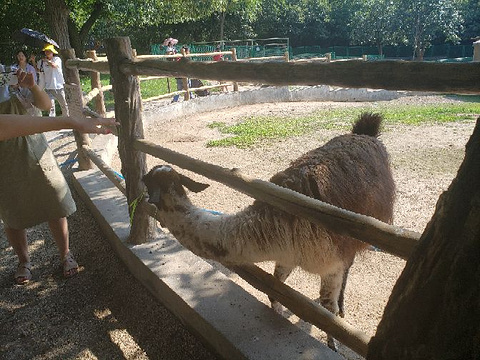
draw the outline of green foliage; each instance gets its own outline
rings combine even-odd
[[[436,104],[392,106],[387,104],[378,105],[374,103],[365,104],[365,106],[352,108],[336,108],[321,110],[307,116],[295,117],[255,116],[249,117],[234,125],[229,125],[219,122],[212,123],[208,127],[217,129],[223,134],[233,135],[219,140],[212,140],[207,143],[207,147],[222,146],[235,146],[241,148],[248,148],[263,142],[307,134],[319,129],[338,129],[347,130],[362,111],[381,112],[385,120],[385,125],[394,124],[418,125],[428,123],[440,123],[469,120],[473,120],[480,115],[480,96],[452,96],[459,100],[458,104],[449,103],[442,106]]]
[[[459,4],[462,17],[465,21],[464,26],[464,31],[462,37],[463,39],[467,40],[473,39],[479,36],[480,32],[480,0],[459,0]]]
[[[168,1],[150,0],[49,0],[59,4],[65,3],[69,10],[69,27],[70,43],[75,49],[78,56],[82,56],[83,47],[96,41],[115,36],[129,36],[132,44],[139,54],[148,53],[151,44],[160,43],[167,37],[172,36],[184,43],[219,40],[222,35],[225,40],[252,38],[289,37],[291,46],[318,45],[324,47],[354,45],[377,45],[404,43],[416,50],[419,58],[430,45],[450,41],[455,42],[461,37],[464,42],[470,44],[473,38],[479,35],[480,23],[480,8],[478,0],[246,0],[174,0]],[[11,63],[14,48],[19,45],[12,42],[11,35],[18,28],[29,27],[52,36],[49,24],[45,17],[45,1],[21,0],[3,0],[0,4],[0,10],[3,17],[0,26],[0,62]],[[463,33],[461,24],[466,29]]]
[[[223,133],[233,134],[235,136],[217,140],[210,141],[206,146],[236,146],[242,148],[252,146],[260,140],[284,138],[290,136],[302,135],[312,129],[316,121],[314,117],[293,118],[281,117],[250,117],[236,125],[228,126],[222,123],[214,123],[209,126],[212,128],[216,128]]]
[[[416,58],[422,61],[425,50],[441,33],[447,41],[458,42],[461,28],[462,20],[458,4],[451,0],[439,0],[435,1],[427,0],[399,0],[398,15],[402,25],[401,27],[408,42],[412,47]]]
[[[48,36],[48,24],[45,24],[41,15],[44,10],[44,5],[42,1],[27,0],[19,2],[18,0],[2,0],[0,3],[0,13],[2,17],[2,21],[0,21],[0,63],[6,64],[10,64],[15,61],[14,56],[15,50],[21,47],[21,45],[13,41],[11,37],[14,32],[24,27],[30,27],[39,31],[45,32]],[[28,49],[31,50],[39,50],[37,49]]]
[[[382,50],[384,45],[397,44],[399,35],[398,33],[399,25],[397,15],[396,3],[388,0],[364,0],[359,6],[352,16],[351,25],[351,39],[358,44],[375,44],[378,48],[379,55],[383,54]]]
[[[261,7],[261,14],[253,25],[253,28],[256,32],[259,38],[282,37],[289,37],[291,45],[304,44],[311,45],[321,43],[328,41],[329,34],[327,30],[327,25],[329,9],[328,1],[324,0],[320,1],[316,0],[263,0]]]

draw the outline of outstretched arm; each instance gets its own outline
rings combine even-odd
[[[58,117],[35,117],[28,115],[0,115],[0,141],[6,140],[10,138],[29,135],[43,132],[64,129],[73,129],[83,133],[107,134],[112,133],[112,127],[119,124],[112,118],[84,118],[66,117],[62,116]]]

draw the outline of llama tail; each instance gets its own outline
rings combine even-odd
[[[359,117],[356,121],[353,126],[352,133],[359,135],[368,135],[373,137],[377,137],[380,133],[380,126],[383,119],[382,115],[378,113],[364,112]]]

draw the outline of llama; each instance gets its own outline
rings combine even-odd
[[[180,243],[197,255],[226,264],[240,265],[275,260],[274,276],[284,282],[295,267],[299,266],[308,272],[319,274],[321,278],[320,301],[323,306],[336,315],[344,316],[343,296],[349,269],[353,263],[356,253],[367,248],[367,244],[345,235],[341,235],[305,219],[292,215],[256,199],[252,204],[236,214],[213,214],[193,205],[186,194],[185,188],[195,192],[203,191],[209,185],[199,183],[179,173],[167,164],[153,167],[143,179],[149,193],[149,202],[157,206],[161,227],[167,227]],[[386,148],[378,139],[382,115],[363,112],[354,123],[352,133],[335,137],[324,145],[305,154],[291,163],[289,167],[273,176],[271,182],[333,205],[361,214],[371,216],[387,223],[392,223],[395,189]],[[280,311],[281,305],[271,298],[274,310]],[[335,350],[335,340],[329,336],[328,345]]]

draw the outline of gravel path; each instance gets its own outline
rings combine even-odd
[[[30,246],[34,268],[34,280],[25,287],[13,286],[12,275],[17,261],[2,232],[0,238],[0,359],[216,359],[213,355],[137,282],[113,253],[92,217],[75,194],[78,210],[69,220],[72,249],[83,268],[77,277],[67,281],[62,278],[55,247],[48,231],[44,225],[29,229]],[[446,189],[455,175],[463,156],[465,144],[473,130],[474,121],[466,121],[452,124],[410,127],[398,126],[386,128],[381,137],[390,153],[397,187],[397,200],[395,208],[395,225],[421,232],[432,215],[438,195]],[[324,130],[305,136],[262,145],[250,150],[215,148],[205,148],[206,140],[222,137],[217,131],[205,127],[212,121],[234,122],[249,114],[299,114],[327,106],[361,106],[361,103],[283,103],[255,105],[221,111],[216,114],[204,114],[163,123],[160,119],[146,130],[147,139],[200,159],[227,167],[236,167],[249,176],[267,179],[302,153],[324,143],[339,132]],[[392,287],[404,266],[403,261],[382,252],[366,252],[358,257],[352,270],[346,293],[346,320],[369,335],[373,335]],[[190,174],[211,185],[208,190],[194,196],[194,201],[203,207],[225,212],[235,212],[251,203],[251,199],[212,181]],[[287,281],[289,285],[314,299],[318,298],[319,283],[317,277],[297,270]],[[68,160],[74,150],[74,140],[69,132],[57,133],[52,143],[60,164]],[[323,332],[304,323],[286,310],[285,316],[318,338],[325,339]],[[453,101],[443,97],[400,98],[394,102],[440,102]],[[253,289],[234,274],[225,273],[267,304],[266,296]],[[340,352],[348,359],[361,359],[347,348],[341,347]],[[162,161],[148,157],[149,167]],[[261,266],[271,272],[272,264],[266,263]],[[112,164],[119,171],[118,158]],[[151,104],[145,111],[156,111]],[[72,170],[67,167],[65,171],[67,178]]]

